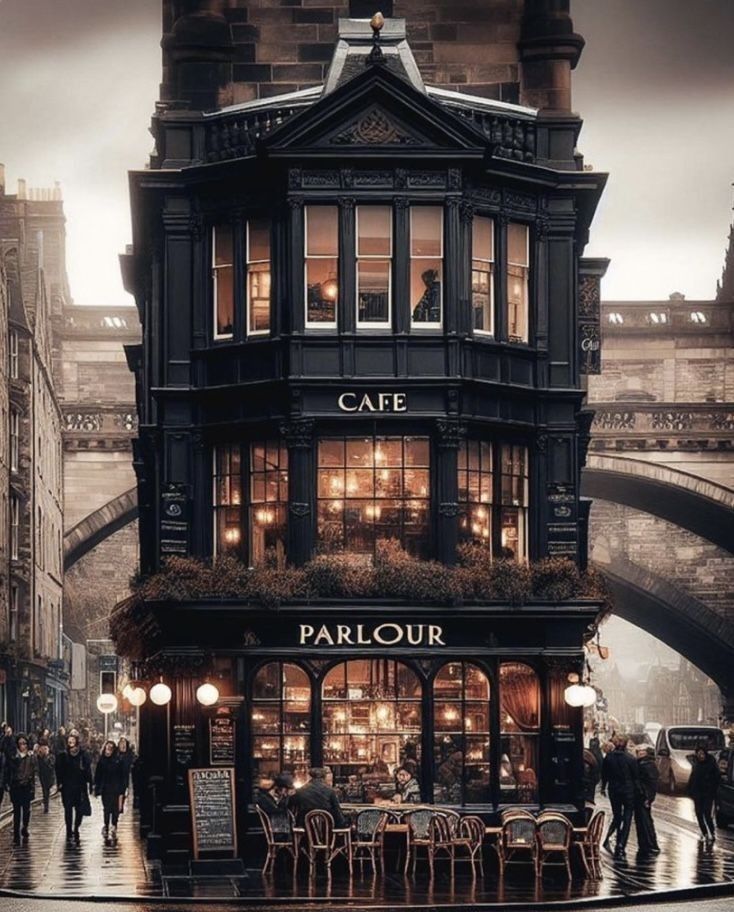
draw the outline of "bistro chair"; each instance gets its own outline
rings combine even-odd
[[[292,858],[295,866],[297,862],[297,847],[290,827],[286,830],[279,828],[274,828],[271,818],[260,807],[255,805],[265,837],[267,845],[267,853],[265,863],[262,870],[262,874],[267,874],[269,868],[273,866],[279,852],[286,851]]]
[[[433,877],[435,857],[441,852],[445,851],[450,860],[453,855],[451,831],[445,816],[434,809],[420,809],[406,814],[404,820],[408,827],[408,834],[404,872],[407,876],[412,859],[412,875],[415,876],[419,849],[424,847],[429,863],[431,877]]]
[[[570,853],[570,848],[573,836],[573,828],[571,822],[562,814],[551,812],[543,812],[536,821],[536,829],[538,846],[536,859],[537,873],[542,877],[544,865],[565,867],[568,879],[571,880]],[[558,860],[549,860],[554,858]]]
[[[499,848],[500,876],[504,875],[505,867],[510,864],[532,863],[537,871],[537,853],[536,822],[534,816],[528,811],[519,809],[509,809],[502,814],[502,830],[499,842]]]
[[[476,868],[477,862],[482,876],[484,878],[483,857],[483,845],[485,834],[485,825],[480,817],[472,815],[468,815],[460,818],[457,836],[454,840],[458,848],[467,850],[467,858],[470,862],[472,867],[472,875],[476,877]]]
[[[461,819],[461,815],[457,812],[450,809],[442,808],[435,810],[437,814],[446,818],[449,825],[449,828],[452,835],[457,835],[459,831],[459,826]]]
[[[601,857],[601,842],[604,829],[606,815],[603,810],[598,810],[594,814],[588,824],[585,833],[574,843],[579,850],[586,872],[596,879],[603,879],[603,873]]]
[[[323,852],[327,874],[331,877],[331,866],[333,861],[338,855],[343,854],[348,862],[350,878],[353,872],[352,857],[351,828],[335,828],[333,816],[329,812],[322,810],[312,810],[305,815],[304,826],[305,830],[306,850],[309,861],[309,878],[314,879],[318,855]]]
[[[389,816],[385,811],[372,808],[358,812],[355,822],[355,830],[352,840],[352,859],[360,863],[360,871],[363,871],[364,861],[369,861],[373,871],[376,875],[379,866],[383,867],[383,850],[384,832]]]

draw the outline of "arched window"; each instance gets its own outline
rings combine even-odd
[[[535,803],[538,799],[538,741],[540,726],[540,686],[537,674],[529,665],[511,662],[500,665],[501,735],[500,789],[501,803]]]
[[[261,668],[256,674],[253,685],[251,718],[252,744],[253,783],[256,788],[270,780],[277,772],[290,771],[299,785],[307,780],[307,771],[310,765],[310,726],[311,688],[307,674],[295,664],[271,662]]]
[[[472,662],[448,662],[439,670],[434,681],[434,802],[453,804],[470,804],[490,802],[490,719],[489,715],[490,685],[486,674]]]
[[[377,799],[392,798],[395,794],[395,770],[403,764],[417,777],[419,772],[421,725],[421,684],[415,672],[406,665],[391,659],[357,659],[338,664],[328,672],[323,683],[323,744],[324,762],[332,768],[335,785],[345,800],[372,803]]]

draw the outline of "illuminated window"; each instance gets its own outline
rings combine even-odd
[[[214,314],[214,338],[219,339],[232,338],[234,319],[234,283],[233,232],[231,224],[223,223],[212,227],[212,283]]]
[[[514,445],[502,445],[501,453],[501,557],[523,562],[527,559],[528,468],[528,453],[526,447]]]
[[[219,555],[228,553],[240,555],[245,545],[242,524],[242,499],[240,449],[239,445],[216,447],[214,473],[214,513],[215,553]]]
[[[440,207],[416,206],[410,209],[410,267],[412,326],[426,328],[436,328],[441,326],[442,317],[443,261],[443,211]]]
[[[540,686],[537,674],[531,667],[521,663],[503,663],[500,667],[501,756],[499,773],[500,803],[532,804],[538,801],[538,742],[540,727]]]
[[[491,218],[480,216],[474,216],[472,226],[472,295],[473,329],[475,333],[490,335],[494,334],[494,224]]]
[[[310,738],[311,686],[306,672],[296,665],[276,661],[263,666],[256,674],[253,684],[251,717],[253,786],[257,788],[269,788],[275,775],[282,771],[293,774],[297,788],[308,780],[308,770],[310,766]]]
[[[460,523],[460,536],[463,540],[479,543],[492,551],[493,456],[491,443],[483,441],[469,440],[461,443],[458,455],[458,500],[461,508]]]
[[[361,328],[388,328],[391,324],[391,269],[392,247],[392,212],[389,206],[358,206],[356,210],[356,230],[357,321],[357,326]]]
[[[246,253],[247,289],[247,334],[251,336],[266,334],[270,331],[271,267],[271,228],[270,221],[266,219],[250,219],[247,224],[247,249]]]
[[[396,539],[411,553],[424,557],[427,553],[430,480],[430,450],[428,438],[418,437],[362,438],[332,438],[320,440],[318,448],[318,536],[321,548],[326,551],[342,551],[372,556],[379,540]]]
[[[456,805],[486,803],[490,802],[490,686],[486,674],[472,662],[448,662],[438,672],[433,684],[434,706],[434,802]]]
[[[305,283],[306,305],[306,326],[325,329],[336,327],[339,290],[338,227],[339,221],[338,208],[334,206],[306,206],[305,211]]]
[[[250,560],[253,565],[265,564],[281,567],[285,565],[285,548],[288,493],[288,463],[286,447],[273,440],[253,443],[250,448]]]
[[[507,294],[508,316],[508,338],[510,342],[528,342],[529,306],[529,230],[527,226],[519,223],[509,223],[507,230]]]
[[[325,676],[322,692],[324,761],[333,771],[335,785],[348,801],[372,803],[380,799],[392,799],[396,793],[395,774],[398,767],[406,766],[419,778],[421,731],[421,686],[417,676],[409,667],[397,661],[383,658],[350,660],[334,667]]]

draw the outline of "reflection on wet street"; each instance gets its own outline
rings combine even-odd
[[[530,867],[519,866],[499,881],[493,852],[487,850],[487,877],[474,880],[466,874],[458,875],[454,883],[439,864],[434,882],[424,869],[414,880],[392,871],[374,876],[367,868],[362,876],[357,868],[351,884],[344,869],[336,866],[331,880],[321,876],[310,884],[304,868],[295,883],[286,864],[276,870],[275,876],[263,878],[256,866],[258,859],[246,859],[248,878],[189,878],[183,870],[173,877],[161,879],[158,868],[146,865],[134,818],[128,813],[121,818],[117,845],[105,846],[100,833],[102,824],[99,804],[95,801],[93,818],[84,821],[80,847],[66,845],[61,805],[53,800],[49,816],[34,808],[29,842],[14,848],[10,826],[0,829],[0,884],[2,888],[49,895],[140,897],[148,896],[246,898],[255,906],[259,899],[296,903],[299,909],[320,906],[319,900],[350,900],[349,909],[357,909],[363,904],[381,907],[531,902],[545,904],[561,900],[601,898],[622,894],[632,896],[713,883],[734,882],[734,829],[720,834],[714,849],[705,849],[699,840],[689,800],[660,795],[654,806],[662,854],[653,858],[637,859],[633,830],[626,862],[616,862],[605,852],[603,881],[585,880],[577,865],[572,883],[567,883],[562,874],[550,873],[537,882]]]

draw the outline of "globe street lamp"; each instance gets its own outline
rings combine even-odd
[[[196,699],[201,705],[206,707],[214,705],[219,698],[219,692],[216,686],[207,681],[198,687],[196,694]]]

